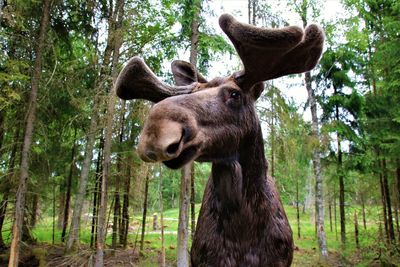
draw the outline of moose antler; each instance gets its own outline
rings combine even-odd
[[[234,74],[234,76],[242,88],[250,88],[258,82],[280,77],[284,75],[299,73],[311,70],[317,63],[322,51],[324,38],[323,31],[316,25],[311,25],[306,28],[304,33],[301,28],[294,26],[287,27],[280,29],[274,29],[260,28],[247,24],[238,22],[231,15],[225,14],[220,17],[219,22],[221,28],[228,36],[234,45],[244,65],[244,70]]]
[[[133,99],[146,99],[154,102],[158,102],[168,97],[176,95],[192,93],[192,90],[197,86],[196,82],[185,86],[171,86],[166,84],[159,80],[153,72],[149,68],[141,58],[135,56],[129,60],[127,64],[120,73],[116,82],[116,94],[121,98],[126,100]]]
[[[273,29],[259,28],[251,25],[238,22],[231,15],[225,14],[220,17],[219,23],[221,27],[233,43],[244,65],[244,70],[232,74],[242,89],[247,90],[257,83],[289,74],[299,73],[311,70],[317,63],[322,51],[324,36],[323,32],[317,25],[310,25],[303,31],[300,27],[293,26],[280,29]],[[202,83],[207,82],[190,63],[182,61],[174,61],[171,66],[177,86],[171,86],[161,82],[148,67],[143,60],[138,57],[133,57],[128,62],[118,77],[116,84],[116,94],[123,99],[146,99],[154,102],[158,102],[170,96],[190,93]]]

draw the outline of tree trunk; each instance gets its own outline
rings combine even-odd
[[[97,221],[98,216],[97,215],[100,202],[99,201],[100,184],[102,172],[101,166],[102,158],[103,158],[102,154],[104,143],[103,138],[100,138],[99,147],[97,158],[96,170],[95,177],[95,186],[93,194],[93,202],[92,217],[91,236],[90,247],[93,248],[97,240]]]
[[[53,199],[52,203],[53,202],[52,223],[52,245],[56,244],[55,243],[55,232],[56,224],[55,226],[56,209],[56,186],[54,180],[53,182]]]
[[[78,192],[76,195],[75,201],[69,233],[66,248],[66,252],[68,253],[74,250],[76,250],[79,243],[79,239],[80,221],[82,212],[83,204],[86,192],[89,175],[90,168],[93,155],[93,151],[98,124],[97,126],[98,118],[100,96],[96,95],[92,112],[91,121],[89,131],[87,134],[87,140],[85,150],[85,154],[79,181],[79,185]]]
[[[124,0],[117,0],[115,4],[113,20],[115,23],[115,27],[114,31],[109,31],[109,38],[113,41],[112,74],[112,87],[109,93],[106,120],[105,135],[104,150],[103,169],[100,204],[98,222],[96,252],[95,267],[103,267],[105,239],[107,227],[105,219],[107,204],[107,182],[111,177],[111,150],[112,140],[113,122],[115,110],[116,98],[114,87],[118,74],[117,66],[119,59],[119,51],[122,45],[123,40],[122,27],[122,22],[124,15]]]
[[[355,236],[356,248],[358,249],[360,248],[359,243],[359,233],[358,226],[357,213],[355,209],[354,211],[354,222],[355,232]]]
[[[299,183],[297,178],[296,180],[296,216],[297,220],[298,234],[298,239],[302,238],[301,237],[301,233],[300,218],[299,200]]]
[[[0,204],[0,251],[1,251],[6,248],[6,246],[3,239],[2,232],[2,228],[4,224],[4,221],[7,209],[9,196],[9,190],[6,190],[3,195],[3,198]]]
[[[316,99],[312,87],[312,83],[311,76],[310,72],[305,72],[305,82],[311,111],[312,123],[312,135],[317,142],[318,143],[318,147],[315,148],[313,152],[313,163],[315,179],[315,203],[316,219],[317,231],[318,243],[320,251],[320,254],[323,260],[327,260],[328,254],[326,236],[324,228],[324,217],[323,194],[323,178],[321,174],[320,147],[319,146],[320,140],[319,139],[319,133],[317,112],[317,108]]]
[[[129,226],[129,216],[128,212],[129,200],[130,175],[129,172],[123,174],[122,161],[122,156],[118,154],[117,163],[117,177],[118,181],[121,181],[121,177],[125,177],[123,188],[122,203],[123,201],[122,208],[122,216],[120,215],[118,220],[119,226],[119,244],[126,248],[127,235]],[[126,101],[121,101],[120,121],[119,138],[119,143],[122,147],[124,132],[125,113]],[[125,168],[128,170],[130,168]],[[120,182],[116,183],[119,184]]]
[[[256,14],[257,9],[256,11],[257,4],[257,0],[252,0],[252,24],[255,25],[256,25],[256,19],[257,13]]]
[[[117,242],[119,223],[120,214],[121,208],[119,191],[120,189],[119,185],[119,181],[118,180],[114,195],[114,207],[113,218],[112,237],[112,247],[114,255],[117,247]]]
[[[96,95],[94,97],[94,104],[92,110],[91,120],[89,130],[87,134],[87,141],[86,143],[84,160],[82,167],[79,183],[79,187],[75,202],[69,234],[66,249],[67,253],[75,250],[79,242],[79,237],[80,221],[85,194],[86,192],[89,175],[96,135],[98,129],[99,111],[101,107],[101,90],[102,84],[106,78],[107,71],[111,58],[112,48],[110,35],[107,40],[107,44],[104,53],[103,62],[101,66],[99,77],[97,78],[95,87],[96,91]],[[109,28],[114,29],[111,18],[109,21]]]
[[[129,202],[130,182],[130,168],[127,168],[128,170],[125,180],[124,189],[123,199],[122,218],[122,225],[123,233],[121,241],[121,246],[122,244],[125,249],[127,245],[127,240],[129,225]]]
[[[1,159],[2,152],[2,148],[4,133],[5,132],[4,129],[4,122],[5,112],[4,110],[0,110],[0,157]],[[1,17],[0,20],[1,22]]]
[[[7,172],[5,180],[6,185],[5,188],[2,201],[0,205],[0,249],[5,248],[6,246],[3,241],[2,232],[6,213],[8,204],[9,196],[11,188],[11,182],[13,178],[15,169],[16,156],[19,145],[20,135],[20,127],[17,127],[14,140],[15,140],[11,151],[9,163]]]
[[[345,196],[344,179],[344,175],[342,166],[343,159],[342,161],[341,139],[339,132],[337,132],[337,150],[338,148],[337,157],[337,172],[339,175],[339,208],[340,214],[341,236],[341,241],[342,245],[345,245],[346,241],[345,209]],[[335,117],[337,122],[340,120],[339,115],[339,108],[337,104],[335,107]],[[337,95],[337,91],[335,85],[334,88],[334,95]]]
[[[37,40],[36,55],[31,83],[31,89],[28,106],[27,107],[25,132],[21,156],[20,175],[18,188],[16,196],[16,202],[14,208],[14,220],[12,232],[12,239],[10,251],[9,267],[15,267],[18,265],[19,255],[19,248],[24,218],[25,201],[27,189],[27,183],[29,172],[29,157],[31,146],[36,112],[38,88],[41,77],[42,67],[42,56],[45,46],[45,41],[50,14],[50,0],[43,0],[43,11],[40,26],[39,36]]]
[[[336,193],[334,190],[334,216],[335,232],[335,239],[338,240],[337,222],[337,210],[336,197]]]
[[[380,180],[381,198],[383,211],[383,215],[384,227],[385,231],[386,241],[389,241],[389,234],[387,216],[387,210],[386,203],[385,199],[386,199],[385,195],[385,191],[384,186],[383,177],[382,173],[379,174]],[[379,161],[380,163],[380,160]]]
[[[66,182],[67,190],[65,198],[65,202],[64,206],[62,228],[61,240],[64,244],[65,240],[65,237],[69,219],[69,214],[70,204],[71,194],[72,184],[73,170],[75,165],[75,161],[76,139],[77,131],[75,127],[74,136],[74,142],[71,153],[71,160],[70,168],[67,180]]]
[[[248,24],[251,24],[251,5],[252,7],[251,3],[252,5],[252,0],[248,0]]]
[[[330,232],[333,232],[332,216],[332,206],[331,201],[330,199],[328,208],[329,210],[329,216],[330,228]]]
[[[362,212],[363,222],[364,230],[368,229],[367,228],[366,223],[366,219],[365,204],[365,199],[363,195],[361,196],[362,208]]]
[[[396,169],[397,187],[397,217],[399,217],[400,209],[400,159],[396,159]],[[399,244],[400,242],[400,231],[398,223],[397,225],[398,238]]]
[[[32,202],[30,218],[29,222],[29,226],[32,230],[33,227],[35,227],[37,220],[37,215],[39,203],[39,199],[38,194],[34,193],[32,196]]]
[[[66,195],[65,190],[65,185],[62,183],[60,183],[59,188],[58,205],[57,224],[57,229],[61,229],[62,231],[63,226],[65,203],[65,199]]]
[[[270,128],[271,134],[270,133],[271,141],[271,159],[270,163],[271,167],[271,175],[274,179],[275,177],[275,98],[274,100],[275,90],[273,86],[272,87],[271,106],[271,124]]]
[[[148,191],[149,179],[149,174],[148,172],[146,177],[145,184],[144,199],[143,206],[143,210],[142,223],[141,240],[140,247],[140,251],[143,251],[144,245],[144,240],[146,224],[147,208]]]
[[[345,205],[344,186],[344,179],[343,175],[340,174],[339,177],[339,205],[340,215],[341,241],[343,245],[346,243],[346,238],[345,219]]]
[[[177,266],[189,266],[189,253],[188,255],[189,247],[189,236],[188,231],[189,219],[190,191],[190,182],[192,177],[191,173],[193,162],[191,162],[182,167],[181,183],[181,187],[179,203],[179,219],[178,224],[177,247]],[[193,66],[197,66],[198,47],[199,37],[199,12],[201,8],[201,4],[199,1],[198,4],[193,7],[194,11],[193,13],[193,17],[191,21],[191,34],[190,39],[191,43],[190,52],[190,62]]]
[[[191,173],[191,179],[190,183],[191,189],[190,200],[191,218],[191,236],[192,240],[193,240],[196,227],[196,223],[195,206],[195,179],[194,164],[192,164]]]
[[[390,192],[388,182],[388,175],[386,165],[386,160],[384,157],[382,160],[383,181],[383,182],[385,194],[385,198],[387,209],[388,220],[388,224],[389,238],[391,243],[394,244],[395,242],[395,238],[393,222],[393,217],[392,213],[391,204]]]
[[[181,184],[179,204],[179,220],[178,225],[177,248],[177,267],[184,267],[189,266],[189,257],[188,250],[189,252],[188,235],[188,222],[189,218],[188,213],[190,200],[189,196],[190,188],[190,173],[191,167],[189,165],[193,163],[187,163],[182,169]]]
[[[161,234],[161,258],[160,265],[161,267],[165,267],[166,266],[165,255],[165,245],[164,230],[163,211],[163,204],[162,185],[162,178],[161,167],[160,170],[160,186],[159,190],[160,206],[160,216]],[[177,266],[181,266],[179,264],[179,262]],[[186,265],[184,266],[188,266],[190,265]]]
[[[190,62],[193,66],[197,66],[198,49],[199,37],[199,13],[201,6],[198,5],[193,7],[195,11],[193,15],[191,26],[191,37],[190,58]],[[190,170],[190,176],[191,192],[190,196],[191,210],[191,236],[193,240],[194,235],[196,222],[195,213],[195,182],[194,163],[191,163]]]

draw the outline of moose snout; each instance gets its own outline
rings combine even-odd
[[[184,132],[182,125],[180,123],[167,119],[163,119],[165,120],[155,122],[148,125],[146,124],[140,136],[139,140],[138,149],[138,153],[140,157],[143,161],[150,162],[166,161],[177,157],[182,149]]]

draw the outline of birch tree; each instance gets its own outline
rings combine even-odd
[[[119,51],[122,45],[123,37],[122,21],[124,16],[124,0],[117,0],[115,4],[113,17],[112,20],[112,25],[115,27],[111,29],[109,38],[113,41],[113,50],[112,63],[111,67],[112,87],[109,92],[106,120],[104,147],[103,172],[101,186],[100,205],[98,221],[96,251],[96,256],[95,267],[102,267],[104,264],[104,253],[105,239],[107,227],[106,217],[107,203],[107,182],[111,176],[111,150],[112,140],[113,122],[115,110],[116,97],[113,85],[115,84],[118,74],[117,66],[120,53]]]
[[[323,187],[323,179],[321,165],[319,123],[318,124],[317,105],[315,91],[312,86],[312,78],[310,72],[306,72],[304,75],[304,81],[308,96],[308,101],[311,113],[312,123],[312,128],[311,132],[316,144],[316,145],[312,154],[313,160],[313,166],[315,178],[315,204],[316,218],[317,236],[321,259],[327,260],[328,254],[326,237],[324,225],[324,210]],[[295,11],[301,18],[304,28],[307,27],[309,11],[312,10],[315,16],[317,12],[315,1],[302,0],[298,1],[295,0],[290,3],[294,7]]]

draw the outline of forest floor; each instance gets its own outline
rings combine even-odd
[[[340,245],[340,232],[335,231],[335,224],[332,220],[332,228],[328,218],[325,223],[329,252],[329,260],[323,264],[319,261],[319,256],[312,213],[305,212],[300,214],[300,226],[301,238],[298,237],[298,227],[296,219],[296,209],[291,206],[285,206],[286,210],[293,232],[295,247],[293,266],[333,266],[400,266],[399,254],[389,253],[386,247],[381,242],[377,218],[378,210],[374,208],[370,208],[367,213],[366,231],[360,223],[359,248],[356,247],[354,231],[354,222],[348,221],[347,225],[347,242],[345,250]],[[53,236],[51,218],[43,218],[33,230],[33,234],[37,244],[28,246],[22,243],[21,249],[22,253],[20,266],[92,266],[94,262],[95,251],[89,247],[90,239],[90,224],[84,220],[80,237],[82,245],[78,251],[69,255],[64,255],[64,247],[60,241],[60,230],[55,229],[54,240],[55,245],[51,245]],[[139,251],[140,243],[140,227],[141,215],[132,218],[128,240],[128,247],[124,249],[120,248],[114,251],[110,249],[111,239],[111,229],[108,230],[107,241],[108,246],[105,252],[105,266],[134,266],[147,267],[158,266],[161,258],[161,235],[159,230],[152,230],[153,224],[153,217],[147,217],[145,241],[143,251]],[[167,266],[176,266],[176,231],[178,223],[178,209],[172,209],[164,211],[164,222],[165,228],[164,234],[165,252]],[[0,255],[0,266],[6,266],[8,256],[6,252]],[[7,237],[7,233],[3,232],[3,236]],[[349,211],[350,216],[354,211]]]

